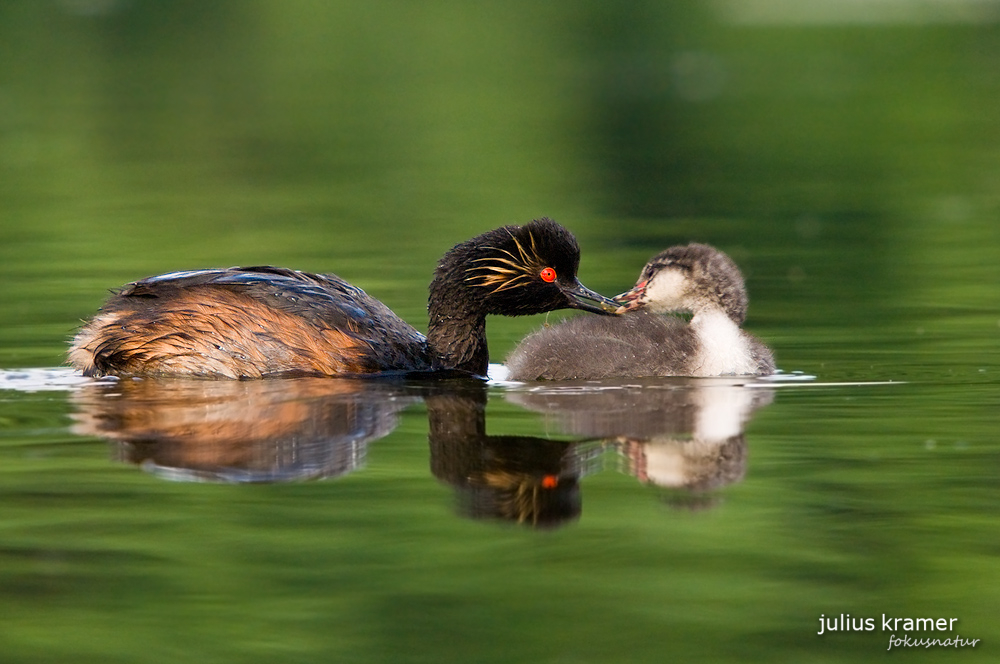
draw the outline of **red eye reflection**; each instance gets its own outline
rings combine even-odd
[[[549,267],[545,267],[540,271],[539,275],[542,280],[546,282],[550,283],[556,280],[557,276],[556,272],[553,268]]]

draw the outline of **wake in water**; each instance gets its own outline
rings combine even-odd
[[[85,385],[90,385],[108,381],[104,379],[95,379],[82,376],[80,372],[69,368],[59,367],[57,368],[31,368],[12,370],[0,370],[0,390],[13,390],[23,392],[58,391],[70,391]]]

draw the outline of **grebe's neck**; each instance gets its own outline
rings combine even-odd
[[[440,259],[429,287],[428,309],[429,319],[427,338],[428,347],[432,355],[435,369],[467,371],[476,375],[486,377],[488,369],[488,356],[485,320],[487,312],[482,293],[474,293],[467,282],[469,265],[475,265],[484,255],[484,248],[493,244],[483,239],[500,231],[493,231],[455,246]]]
[[[745,336],[737,323],[721,308],[713,307],[706,307],[695,314],[689,323],[699,342],[694,375],[709,376],[754,374],[757,368]]]
[[[472,373],[478,376],[485,376],[490,362],[489,351],[486,346],[486,312],[481,299],[476,297],[466,284],[460,271],[439,271],[431,283],[427,307],[429,318],[427,329],[427,345],[434,357],[435,369],[455,369]]]
[[[487,375],[489,358],[487,344],[485,314],[466,304],[436,300],[432,295],[429,310],[428,345],[435,358],[435,368],[467,371],[482,377]]]

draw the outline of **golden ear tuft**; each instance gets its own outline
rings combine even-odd
[[[511,233],[517,254],[499,247],[486,247],[497,253],[472,261],[477,264],[466,269],[467,276],[465,281],[475,286],[492,287],[491,294],[500,292],[529,283],[540,274],[541,269],[547,269],[538,255],[534,237],[529,230],[528,235],[530,243],[527,248]]]

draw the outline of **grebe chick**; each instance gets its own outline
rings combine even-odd
[[[578,318],[529,334],[507,359],[510,380],[530,380],[591,379],[613,377],[753,375],[773,374],[775,366],[772,353],[764,344],[740,328],[746,316],[748,300],[743,278],[737,266],[728,256],[714,248],[703,244],[671,247],[652,258],[643,269],[635,288],[614,298],[623,304],[620,317],[606,319]],[[687,322],[680,318],[660,315],[669,312],[690,312],[694,316]]]
[[[484,321],[488,314],[515,316],[572,308],[612,315],[619,305],[585,288],[577,279],[579,247],[571,232],[545,217],[521,226],[504,226],[452,247],[440,260],[429,288],[429,325],[426,337],[366,293],[332,274],[320,275],[272,267],[215,269],[169,273],[128,284],[112,296],[75,337],[68,354],[69,363],[89,376],[185,375],[244,379],[281,375],[326,375],[457,370],[485,377],[489,363]]]

